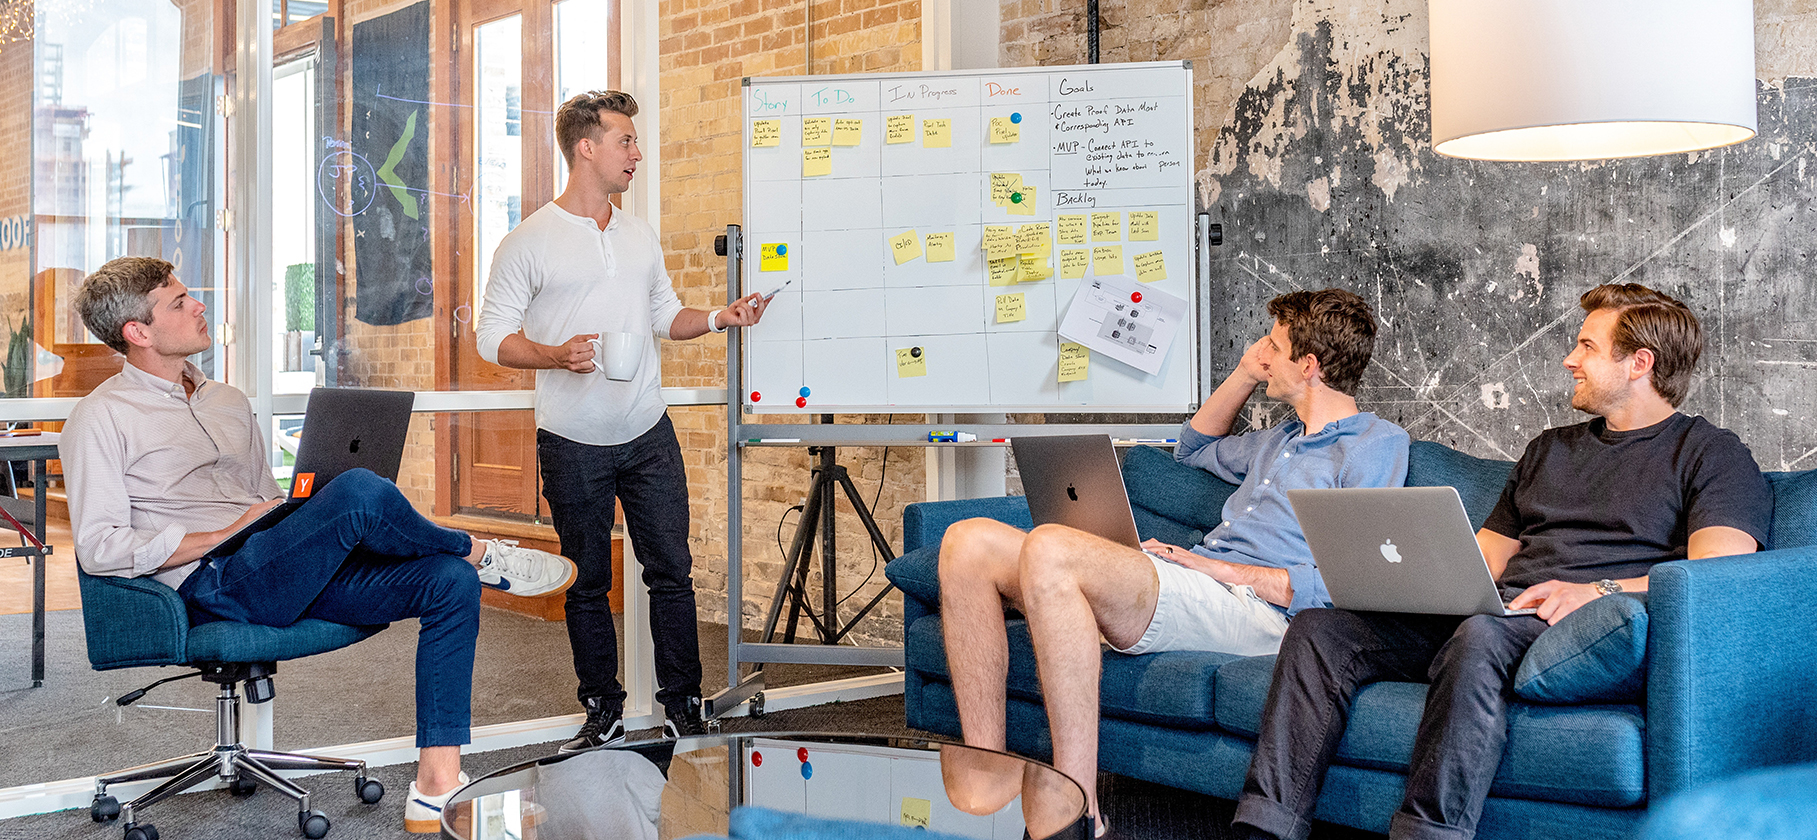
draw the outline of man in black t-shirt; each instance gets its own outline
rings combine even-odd
[[[1765,544],[1771,523],[1772,495],[1751,454],[1734,434],[1678,411],[1704,343],[1698,319],[1680,301],[1637,284],[1597,286],[1579,299],[1587,316],[1564,366],[1574,375],[1572,406],[1597,417],[1579,425],[1547,430],[1531,442],[1512,473],[1500,499],[1476,539],[1514,608],[1537,607],[1537,616],[1444,616],[1315,609],[1302,611],[1285,634],[1235,823],[1255,837],[1306,838],[1324,775],[1345,730],[1350,702],[1365,684],[1389,680],[1431,683],[1414,745],[1403,803],[1390,822],[1390,838],[1473,838],[1507,739],[1507,697],[1519,660],[1544,629],[1595,598],[1623,591],[1645,592],[1650,568],[1661,561],[1752,553]]]

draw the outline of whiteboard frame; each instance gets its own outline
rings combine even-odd
[[[907,413],[1189,413],[1196,410],[1207,394],[1202,328],[1206,316],[1200,298],[1207,281],[1203,267],[1196,201],[1190,201],[1183,209],[1187,219],[1183,243],[1192,265],[1187,294],[1191,315],[1170,353],[1182,354],[1172,363],[1188,365],[1189,394],[1185,403],[896,404],[812,404],[801,408],[787,402],[760,406],[752,403],[749,360],[751,330],[742,329],[735,347],[727,350],[739,354],[739,376],[727,385],[736,388],[735,401],[747,414],[788,415]],[[1196,161],[1192,112],[1194,97],[1192,60],[913,72],[762,77],[743,77],[739,90],[743,229],[752,215],[752,201],[749,88],[755,85],[982,77],[1029,76],[1044,77],[1067,71],[1098,73],[1179,68],[1187,117],[1180,141],[1189,161]],[[745,254],[733,299],[762,289],[756,274],[759,260]],[[1197,196],[1192,169],[1186,167],[1182,173],[1188,196]]]

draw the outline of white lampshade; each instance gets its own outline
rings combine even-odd
[[[1436,153],[1459,158],[1514,161],[1550,161],[1634,157],[1685,152],[1739,143],[1756,134],[1753,7],[1750,0],[1429,0],[1432,141]]]

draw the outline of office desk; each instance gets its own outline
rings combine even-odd
[[[47,511],[46,484],[48,460],[59,458],[57,432],[46,432],[39,435],[27,437],[0,437],[0,462],[27,461],[32,462],[32,485],[34,489],[34,518],[31,526],[39,543],[45,540]],[[35,558],[33,575],[32,670],[33,687],[40,687],[43,683],[45,668],[45,609],[46,561],[36,547],[0,547],[0,558],[24,557]]]

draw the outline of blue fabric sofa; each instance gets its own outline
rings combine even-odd
[[[1817,525],[1817,471],[1768,474],[1776,498],[1772,550],[1750,556],[1661,564],[1652,573],[1644,697],[1633,704],[1556,705],[1517,702],[1511,718],[1510,737],[1478,835],[1485,838],[1632,837],[1652,800],[1748,769],[1817,760]],[[1229,799],[1240,795],[1275,658],[1179,652],[1133,657],[1106,651],[1103,662],[1100,767],[1105,771]],[[937,551],[947,525],[970,517],[987,517],[1025,528],[1032,526],[1024,499],[1008,497],[909,505],[905,513],[904,554],[888,565],[887,575],[904,593],[907,725],[952,736],[961,734],[940,627]],[[1407,764],[1426,689],[1424,684],[1380,683],[1361,691],[1317,810],[1318,819],[1383,833],[1402,796]],[[1223,500],[1236,488],[1199,470],[1181,466],[1167,452],[1138,446],[1127,455],[1123,469],[1140,533],[1176,544],[1192,545],[1219,519]],[[1473,458],[1436,443],[1414,442],[1410,454],[1408,485],[1456,487],[1474,524],[1480,525],[1498,498],[1512,463]],[[1008,714],[1010,750],[1045,758],[1052,753],[1026,625],[1012,619]]]

